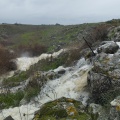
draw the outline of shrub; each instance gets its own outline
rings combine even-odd
[[[17,68],[15,64],[12,60],[16,58],[14,57],[16,57],[14,53],[12,53],[7,49],[1,45],[0,46],[0,74],[2,74],[11,70],[15,70]]]

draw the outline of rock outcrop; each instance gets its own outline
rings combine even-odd
[[[102,104],[102,105],[110,102],[110,100],[111,100],[118,95],[119,95],[120,87],[119,89],[120,83],[120,57],[118,48],[113,51],[114,54],[107,54],[110,53],[111,53],[111,50],[107,48],[109,48],[113,44],[113,46],[119,46],[115,44],[117,43],[111,42],[110,43],[105,49],[105,47],[101,47],[102,49],[100,50],[103,50],[102,53],[98,53],[95,57],[90,58],[92,62],[93,66],[92,70],[88,73],[88,85],[90,89],[92,96],[92,97],[96,104],[97,103]],[[108,53],[105,51],[107,50],[109,51]]]

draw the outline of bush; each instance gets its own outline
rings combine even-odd
[[[12,53],[7,49],[1,45],[0,46],[0,74],[6,73],[6,72],[17,69],[16,65],[12,60],[16,58],[14,57],[16,57],[14,53]]]

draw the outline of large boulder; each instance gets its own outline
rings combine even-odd
[[[97,52],[99,53],[103,52],[108,54],[112,54],[116,53],[119,48],[119,46],[114,42],[108,42],[102,45],[103,46],[98,47]]]

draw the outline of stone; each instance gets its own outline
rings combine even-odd
[[[99,53],[103,52],[109,54],[107,53],[112,54],[116,53],[119,48],[119,46],[114,42],[109,42],[101,46],[97,49],[98,54]]]

